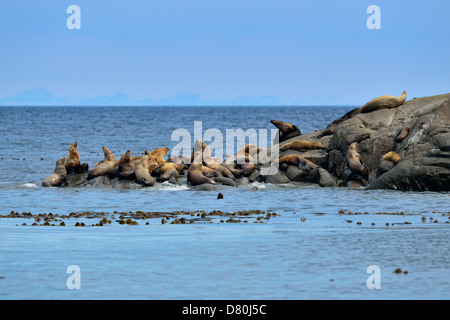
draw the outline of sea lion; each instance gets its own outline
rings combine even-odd
[[[346,154],[345,162],[345,166],[349,168],[353,174],[359,175],[365,179],[367,180],[369,175],[369,172],[367,166],[366,166],[362,163],[360,154],[357,151],[357,142],[355,142],[350,145]]]
[[[309,166],[313,168],[319,168],[321,167],[311,161],[301,156],[297,155],[287,155],[289,156],[284,156],[274,161],[278,162],[280,169],[286,169],[288,165],[292,165],[297,167],[300,169]]]
[[[396,143],[400,143],[408,136],[411,129],[411,126],[407,126],[397,131],[396,135],[394,139],[394,140]]]
[[[291,149],[297,150],[300,151],[304,151],[314,149],[327,149],[321,143],[308,141],[306,140],[295,140],[280,147],[280,151],[285,151]]]
[[[215,180],[214,181],[219,183],[223,185],[227,185],[230,186],[237,187],[237,183],[232,179],[224,177],[216,177],[211,179]]]
[[[361,107],[361,113],[367,113],[382,109],[390,108],[394,108],[399,106],[403,104],[406,100],[407,95],[406,91],[403,91],[402,95],[396,97],[388,95],[381,96],[374,99],[373,99]]]
[[[380,158],[380,162],[386,161],[390,160],[389,161],[395,162],[393,163],[398,164],[402,159],[399,154],[393,151],[387,153]]]
[[[162,166],[166,161],[164,158],[164,157],[168,152],[170,149],[167,147],[163,148],[158,148],[153,150],[150,154],[155,161],[157,162],[158,166]]]
[[[210,184],[217,185],[216,181],[206,176],[207,172],[212,173],[216,170],[203,166],[202,161],[203,156],[202,155],[203,151],[199,139],[195,143],[193,152],[192,157],[192,162],[188,170],[187,177],[187,181],[191,183],[194,186],[204,184]],[[219,176],[222,176],[219,171]],[[210,170],[204,170],[208,168]]]
[[[183,169],[188,169],[191,162],[191,159],[187,158],[189,157],[179,156],[171,156],[168,160],[168,162],[172,162],[180,166],[182,166],[185,168]]]
[[[112,152],[106,147],[102,147],[104,154],[104,160],[92,169],[88,171],[88,175],[87,179],[90,180],[98,176],[105,175],[106,175],[117,166],[118,162],[118,161]]]
[[[184,165],[180,166],[174,163],[170,162],[166,162],[159,168],[160,170],[161,176],[157,179],[160,181],[169,181],[170,183],[177,184],[177,180],[179,176],[179,173],[184,169]]]
[[[55,168],[52,174],[43,180],[42,185],[42,186],[47,187],[55,187],[60,186],[65,182],[67,174],[67,169],[66,171],[65,163],[66,159],[65,158],[61,158],[56,161],[56,163]]]
[[[122,156],[119,161],[118,164],[118,170],[117,177],[120,179],[125,179],[134,180],[135,178],[135,167],[131,161],[131,155],[130,150],[127,150]]]
[[[154,170],[158,168],[159,166],[158,164],[153,158],[148,150],[147,149],[144,153],[144,156],[137,156],[130,159],[131,163],[136,167],[141,163],[142,159],[146,156],[149,156],[147,157],[148,165],[148,170],[150,174],[152,174]]]
[[[195,162],[194,157],[194,153],[198,151],[201,151],[199,152],[197,157],[197,161],[202,161],[200,162],[205,163],[206,167],[218,171],[224,176],[226,177],[234,180],[234,176],[230,170],[225,166],[218,163],[212,158],[211,153],[208,147],[204,142],[200,140],[196,140],[191,158],[191,160],[193,163]]]
[[[149,159],[150,155],[148,154],[144,156],[142,156],[141,161],[135,168],[135,175],[137,183],[141,184],[144,186],[152,186],[155,184],[155,180],[151,175],[149,171]]]
[[[81,173],[82,169],[81,164],[80,157],[79,153],[77,149],[77,142],[75,142],[69,147],[69,151],[64,164],[67,172],[67,174],[80,173]]]
[[[270,120],[270,121],[279,131],[279,142],[281,142],[293,137],[300,135],[301,135],[301,131],[300,130],[297,126],[281,121],[274,120]]]
[[[237,166],[242,168],[242,173],[244,176],[248,176],[253,172],[256,167],[255,161],[254,161],[252,156],[251,155],[247,153],[243,154],[242,153],[236,155],[235,159]]]

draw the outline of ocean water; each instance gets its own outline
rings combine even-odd
[[[162,224],[160,218],[139,221],[139,225],[122,225],[116,222],[99,227],[89,226],[99,219],[75,218],[65,220],[66,226],[31,226],[34,220],[23,218],[0,218],[0,299],[450,299],[450,284],[449,265],[450,197],[449,193],[351,190],[343,188],[323,188],[310,186],[276,185],[257,183],[221,190],[225,199],[217,199],[217,191],[194,191],[184,185],[159,184],[155,187],[126,189],[110,188],[41,188],[41,181],[52,172],[57,159],[66,156],[70,145],[77,141],[82,162],[87,162],[91,166],[103,159],[102,146],[107,146],[117,157],[129,149],[134,156],[144,151],[167,146],[172,149],[178,142],[170,139],[175,129],[185,129],[194,134],[194,121],[202,121],[203,130],[218,129],[225,135],[226,129],[273,129],[270,119],[282,120],[295,124],[305,133],[324,128],[331,121],[349,111],[353,107],[231,107],[162,107],[84,108],[0,107],[0,215],[7,216],[11,211],[67,215],[73,212],[106,212],[112,220],[118,219],[118,212],[141,211],[160,212],[204,210],[234,212],[244,210],[260,210],[279,214],[268,219],[257,220],[255,215],[246,218],[247,223],[227,223],[219,216],[191,224]],[[67,286],[67,267],[77,265],[81,272],[81,289],[69,290]],[[372,264],[379,267],[379,289],[369,289],[367,284],[373,274],[367,271]],[[76,221],[84,221],[88,227],[74,227]],[[398,267],[407,273],[393,273]],[[354,214],[339,214],[346,210]]]

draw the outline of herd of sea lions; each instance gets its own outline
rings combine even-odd
[[[188,183],[194,186],[205,184],[237,186],[236,179],[250,176],[259,165],[255,160],[262,149],[250,144],[246,145],[233,156],[223,161],[217,158],[213,158],[207,144],[200,140],[196,140],[190,158],[181,156],[167,156],[169,148],[158,148],[150,152],[146,150],[143,156],[132,157],[129,149],[118,159],[107,147],[103,147],[104,159],[90,169],[88,164],[81,162],[76,142],[71,145],[67,157],[58,159],[53,173],[42,181],[42,185],[46,187],[52,186],[56,187],[65,185],[67,176],[74,174],[85,174],[88,181],[100,176],[107,176],[112,179],[133,181],[146,187],[156,185],[154,183],[167,181],[174,184],[178,184],[179,175],[186,175]],[[398,107],[406,101],[406,91],[400,97],[388,96],[381,96],[370,101],[360,108],[353,109],[342,117],[333,121],[317,138],[319,139],[327,135],[332,135],[340,123],[360,113],[367,113],[381,109]],[[361,161],[361,157],[357,150],[359,144],[355,142],[350,144],[340,170],[343,185],[350,181],[367,181],[369,176],[369,168]],[[279,157],[275,162],[281,170],[285,170],[290,166],[294,166],[300,169],[316,169],[321,167],[300,155],[296,154]],[[301,152],[317,149],[327,150],[323,143],[304,140],[295,140],[280,146],[279,151],[295,150]],[[279,130],[278,135],[279,143],[302,134],[297,126],[281,121],[271,120],[272,124]],[[401,157],[393,150],[383,156],[379,162],[390,161],[396,164],[401,161]],[[394,140],[396,144],[400,142],[408,136],[410,127],[405,127],[397,132]]]

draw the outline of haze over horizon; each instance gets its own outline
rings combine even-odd
[[[447,19],[450,3],[445,1],[399,0],[394,2],[385,0],[369,1],[354,0],[338,1],[250,0],[208,1],[204,0],[159,2],[130,0],[126,2],[74,0],[52,1],[5,0],[0,3],[0,42],[2,47],[0,63],[0,106],[18,105],[85,106],[153,105],[194,106],[212,106],[360,105],[377,96],[388,94],[398,96],[405,89],[409,98],[450,93],[450,65],[448,55],[450,51],[450,24]],[[73,3],[81,8],[81,29],[69,30],[65,24],[70,15],[65,11]],[[381,8],[381,30],[368,30],[366,23],[370,15],[366,11],[371,4]]]

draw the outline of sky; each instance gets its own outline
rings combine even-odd
[[[398,96],[406,89],[409,99],[450,92],[450,1],[442,0],[276,0],[149,0],[145,1],[83,0],[1,0],[0,5],[0,105],[215,105],[222,106],[268,105],[272,106],[295,105],[361,105],[375,97],[386,94]],[[81,29],[68,29],[66,20],[72,15],[66,11],[71,4],[80,7]],[[373,15],[366,11],[371,4],[380,7],[380,29],[369,29],[366,21]]]

